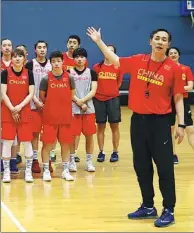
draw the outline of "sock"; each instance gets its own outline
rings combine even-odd
[[[30,171],[31,173],[32,169],[32,163],[33,159],[31,158],[26,158],[26,171]]]
[[[10,160],[3,160],[3,163],[4,171],[9,171],[10,173]]]
[[[37,150],[33,150],[33,160],[38,160],[38,151]]]
[[[103,154],[105,154],[103,150],[101,150],[99,151]]]
[[[16,158],[11,158],[11,160],[16,160]]]
[[[49,171],[49,163],[43,163],[43,170],[45,171]]]
[[[75,153],[73,154],[70,153],[70,162],[75,161]]]
[[[113,149],[113,153],[116,152],[114,153],[118,153],[118,151],[114,150]]]
[[[68,170],[69,172],[69,162],[62,162],[62,163],[64,170]]]
[[[86,160],[87,162],[91,160],[92,160],[92,154],[86,154]]]
[[[149,210],[153,210],[153,206],[152,208],[150,208],[144,207]]]
[[[54,157],[55,155],[55,149],[54,149],[50,151],[50,157]]]
[[[19,152],[17,152],[17,155],[21,156],[21,153]]]

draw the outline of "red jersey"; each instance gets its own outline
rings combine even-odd
[[[74,68],[76,65],[74,59],[68,56],[66,52],[64,53],[63,54],[63,66],[64,70],[68,70]],[[88,60],[86,63],[86,67],[88,67]]]
[[[182,64],[180,64],[179,67],[181,68],[182,72],[182,79],[184,83],[185,87],[186,86],[188,85],[188,81],[194,81],[194,78],[190,67]],[[184,98],[188,98],[188,92],[187,92],[185,93],[184,94]]]
[[[184,86],[181,75],[181,70],[178,65],[174,62],[168,57],[162,62],[156,62],[150,59],[150,55],[143,54],[139,54],[130,57],[126,57],[120,58],[120,67],[123,73],[129,73],[131,76],[129,90],[128,103],[128,107],[132,109],[135,112],[141,114],[166,114],[172,112],[171,106],[171,102],[172,96],[178,93],[184,94]]]
[[[1,72],[4,70],[9,68],[10,66],[11,68],[11,59],[9,65],[7,67],[6,65],[2,59],[1,57]]]
[[[96,72],[98,75],[98,84],[96,93],[95,97],[99,100],[101,101],[105,101],[116,97],[119,96],[119,87],[122,82],[123,78],[123,74],[121,72],[120,68],[117,67],[113,65],[109,65],[103,64],[100,66],[99,67],[99,63],[97,64],[95,64],[93,68]]]
[[[29,81],[28,70],[24,68],[20,76],[19,77],[14,74],[11,67],[10,67],[6,70],[8,71],[7,84],[7,95],[9,98],[13,106],[19,105],[28,95],[29,93]],[[3,100],[1,104],[2,108],[2,122],[8,122],[15,123],[15,122],[12,117],[12,114],[8,107],[5,104]],[[26,105],[25,105],[20,112],[20,116],[21,118],[20,123],[29,122],[30,118],[30,114],[31,112],[30,107],[30,103]]]
[[[46,124],[51,124],[55,125],[64,124],[71,124],[72,116],[72,92],[70,88],[70,84],[69,75],[66,71],[60,80],[57,80],[55,76],[54,76],[52,72],[48,72],[48,87],[46,99],[43,111],[43,123]]]

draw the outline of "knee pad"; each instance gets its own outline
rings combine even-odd
[[[24,147],[24,156],[27,158],[31,158],[33,155],[33,150],[32,145],[30,141],[26,142],[22,142]]]
[[[13,144],[13,140],[3,140],[2,147],[2,158],[8,158],[6,159],[11,158],[11,148]]]

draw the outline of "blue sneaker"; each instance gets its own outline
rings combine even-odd
[[[174,164],[178,164],[179,162],[178,157],[175,153],[173,156],[174,162]]]
[[[169,211],[171,210],[165,209],[164,209],[160,217],[155,221],[154,225],[157,227],[167,227],[175,223],[174,215]]]
[[[117,162],[119,159],[118,152],[114,152],[111,154],[110,161],[111,162]]]
[[[104,162],[105,158],[105,154],[101,151],[101,153],[100,151],[97,158],[97,162]]]
[[[5,172],[4,171],[3,160],[1,158],[1,173]]]
[[[22,163],[22,159],[21,155],[17,153],[16,163],[18,164]]]
[[[10,171],[12,174],[16,174],[20,172],[19,171],[17,167],[17,163],[16,159],[11,159],[10,162]]]
[[[142,204],[140,208],[138,208],[138,210],[132,213],[129,213],[128,216],[129,219],[154,219],[158,217],[157,211],[155,207],[154,206],[151,210],[151,208],[147,208]]]

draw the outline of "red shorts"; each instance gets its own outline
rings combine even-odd
[[[73,135],[76,136],[80,136],[82,132],[85,136],[89,136],[92,135],[96,133],[95,115],[96,114],[75,114],[73,118],[72,127],[73,131]]]
[[[29,123],[22,123],[16,124],[8,122],[2,122],[2,139],[7,140],[14,140],[17,133],[18,139],[18,140],[23,142],[28,141],[32,141],[33,137],[31,127],[30,121]]]
[[[42,125],[42,114],[38,111],[33,111],[32,109],[31,114],[31,122],[32,132],[35,133],[40,133]]]
[[[48,144],[54,144],[56,141],[57,138],[59,142],[62,143],[72,144],[73,142],[73,138],[71,125],[43,125],[42,128],[40,138],[41,141]]]

